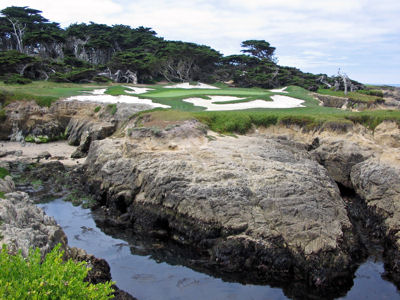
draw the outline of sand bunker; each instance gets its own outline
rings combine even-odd
[[[227,96],[209,96],[212,100],[208,100],[200,98],[190,98],[182,100],[197,106],[205,107],[207,111],[215,111],[234,110],[238,110],[258,108],[284,108],[305,107],[301,104],[305,101],[282,95],[275,95],[270,97],[273,101],[256,100],[247,102],[228,104],[217,104],[214,102],[220,102],[237,100],[241,100],[243,98],[239,98]],[[229,97],[230,99],[226,98]]]
[[[138,104],[142,104],[147,105],[153,108],[159,107],[162,108],[170,108],[170,106],[156,103],[149,99],[141,99],[137,97],[124,95],[115,96],[104,94],[107,89],[99,89],[92,91],[89,95],[85,95],[73,96],[65,99],[65,101],[81,101],[85,102],[108,103],[117,103]]]
[[[273,89],[269,90],[270,92],[277,93],[288,93],[286,90],[287,87],[284,87],[280,89]]]
[[[210,85],[209,85],[202,83],[197,83],[196,85],[192,85],[188,82],[184,83],[176,84],[174,85],[164,86],[164,88],[174,88],[191,89],[218,89],[220,88]]]
[[[130,86],[124,86],[123,87],[128,89],[124,91],[127,93],[132,94],[142,94],[147,92],[150,91],[155,90],[151,88],[136,87]]]

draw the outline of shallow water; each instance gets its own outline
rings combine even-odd
[[[246,285],[224,281],[179,265],[172,265],[152,259],[149,255],[142,255],[132,254],[130,247],[135,245],[128,245],[126,241],[114,238],[102,232],[96,225],[92,217],[90,210],[72,206],[71,203],[58,199],[49,203],[37,205],[44,209],[48,215],[53,216],[64,230],[68,237],[69,245],[84,249],[97,257],[106,259],[110,266],[112,277],[119,287],[141,300],[165,299],[174,300],[190,299],[194,300],[207,299],[250,299],[254,300],[277,299],[288,299],[280,288],[273,288],[269,286]],[[400,294],[392,283],[382,279],[381,275],[384,271],[382,261],[374,262],[371,258],[361,265],[357,271],[353,287],[343,299],[400,299]],[[151,253],[144,249],[140,249],[141,245],[136,245],[142,254]]]

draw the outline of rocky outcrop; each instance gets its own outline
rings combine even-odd
[[[201,130],[196,130],[196,121],[188,125],[196,134],[184,138],[174,130],[158,132],[144,138],[138,135],[124,139],[108,139],[93,142],[86,161],[87,182],[97,194],[99,202],[108,206],[114,217],[114,223],[141,231],[162,233],[181,244],[197,247],[208,253],[209,265],[216,265],[227,272],[246,270],[259,279],[292,277],[304,280],[313,287],[322,287],[347,274],[357,242],[352,234],[352,226],[347,216],[345,205],[335,183],[329,177],[325,169],[312,159],[306,150],[301,150],[261,137],[218,137],[213,141],[208,141]]]
[[[3,179],[0,178],[0,191],[4,193],[10,193],[14,191],[15,191],[15,185],[13,181],[11,176],[7,176]]]
[[[332,179],[348,188],[352,188],[352,183],[350,178],[350,174],[353,166],[363,161],[372,156],[373,152],[371,149],[366,149],[359,145],[358,143],[342,139],[334,139],[330,140],[323,140],[320,146],[311,152],[312,154],[319,163],[324,166]]]
[[[6,243],[10,250],[15,252],[20,248],[23,255],[27,255],[30,247],[39,248],[43,254],[48,253],[56,244],[62,243],[64,250],[67,244],[67,239],[62,229],[57,224],[54,219],[48,216],[39,208],[34,205],[27,194],[23,192],[14,192],[6,194],[6,199],[0,199],[0,218],[3,224],[0,226],[1,236],[0,244]]]

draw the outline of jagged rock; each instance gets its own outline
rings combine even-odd
[[[3,179],[0,178],[0,191],[6,193],[10,193],[15,191],[15,185],[13,181],[11,176],[7,176]]]
[[[206,249],[209,254],[210,264],[217,264],[221,271],[246,270],[262,278],[281,276],[295,276],[308,281],[310,285],[324,285],[345,273],[352,260],[352,252],[356,243],[351,231],[352,227],[338,188],[321,166],[313,160],[306,150],[295,149],[275,141],[261,137],[220,138],[209,143],[199,128],[198,135],[190,138],[185,136],[185,130],[171,140],[164,137],[171,133],[163,131],[159,139],[154,134],[150,139],[140,134],[133,139],[108,139],[93,142],[85,164],[87,180],[93,191],[97,191],[98,199],[108,206],[116,218],[129,213],[126,225],[137,230],[166,230],[171,238],[180,243]],[[171,143],[178,145],[176,150],[167,149]],[[182,125],[196,129],[194,121],[190,126]]]
[[[346,187],[351,188],[352,184],[350,177],[350,174],[353,166],[367,159],[373,155],[373,151],[372,150],[362,146],[355,142],[338,137],[340,138],[327,140],[320,140],[320,145],[311,152],[313,156],[319,163],[325,167],[332,179]]]
[[[399,126],[396,122],[392,121],[384,121],[375,128],[374,133],[374,139],[380,144],[386,147],[400,148],[400,130]]]
[[[354,166],[351,172],[351,179],[356,192],[364,199],[368,207],[379,216],[382,218],[384,227],[385,227],[387,236],[394,235],[394,241],[398,249],[400,250],[400,169],[399,165],[390,165],[374,158],[371,158]]]
[[[13,192],[6,194],[6,199],[0,199],[0,218],[2,221],[2,225],[0,225],[1,237],[0,244],[6,243],[10,250],[14,252],[21,248],[23,256],[27,255],[30,247],[35,247],[39,248],[42,254],[48,253],[56,244],[61,243],[64,250],[67,244],[67,239],[64,232],[57,224],[54,219],[48,216],[39,208],[33,204],[26,193],[22,192]]]

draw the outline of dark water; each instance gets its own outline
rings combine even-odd
[[[237,283],[225,282],[220,279],[198,272],[186,267],[177,265],[173,266],[161,261],[156,261],[148,255],[134,255],[126,241],[114,238],[103,233],[96,225],[92,217],[90,210],[72,206],[71,203],[57,199],[52,202],[38,205],[44,209],[48,215],[53,216],[67,234],[70,246],[82,248],[100,258],[106,259],[110,266],[112,277],[119,287],[141,300],[180,300],[189,299],[193,300],[216,299],[243,300],[288,299],[280,288],[272,288],[268,286],[246,285]],[[343,299],[400,299],[400,295],[395,286],[390,282],[384,280],[380,277],[384,270],[382,262],[371,259],[361,265],[356,273],[353,287]],[[142,253],[146,253],[146,249],[142,249]]]

